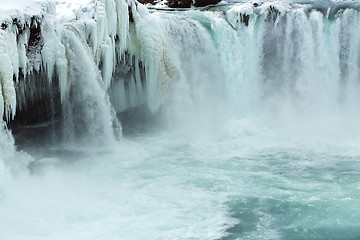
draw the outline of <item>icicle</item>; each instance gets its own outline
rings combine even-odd
[[[106,2],[103,0],[101,1],[96,1],[96,6],[95,15],[94,17],[96,22],[96,26],[95,28],[96,33],[97,45],[93,46],[95,47],[94,52],[95,56],[97,57],[99,56],[97,53],[98,49],[100,49],[100,45],[105,41],[105,36],[107,35],[108,31],[107,25],[106,6],[105,7]]]
[[[115,36],[117,32],[117,19],[116,4],[114,0],[106,0],[106,6],[105,4],[106,12],[107,22],[108,28],[108,32],[109,36],[113,39]],[[125,0],[121,0],[123,1]]]
[[[7,35],[7,41],[8,53],[11,59],[12,67],[12,71],[15,76],[16,80],[18,79],[19,71],[19,57],[17,47],[16,35],[14,33],[10,32]]]
[[[1,81],[2,75],[0,75],[0,94],[1,92],[0,97],[0,113],[1,119],[0,117],[0,122],[1,124],[3,120],[2,117],[4,113],[4,102],[2,86],[2,79]],[[0,126],[1,128],[3,127],[1,126]]]
[[[26,47],[28,40],[28,36],[27,32],[24,32],[24,33],[20,35],[17,47],[18,48],[19,62],[19,68],[21,68],[23,72],[24,78],[26,77],[27,73],[27,60],[26,51]]]
[[[1,115],[4,113],[8,122],[12,116],[12,119],[15,115],[16,109],[16,96],[15,89],[13,84],[14,66],[18,66],[18,56],[17,61],[15,60],[16,56],[14,56],[15,50],[10,48],[15,44],[11,43],[9,45],[9,34],[12,35],[12,33],[8,33],[0,29],[0,80],[2,97],[0,109]],[[5,108],[2,107],[5,105]]]
[[[149,108],[152,112],[156,112],[164,100],[169,90],[171,82],[178,80],[180,77],[179,71],[172,62],[169,56],[165,32],[161,24],[161,19],[154,15],[149,13],[146,7],[140,4],[132,3],[132,14],[134,18],[136,31],[137,40],[141,50],[141,54],[140,59],[144,62],[146,74],[147,103]]]
[[[102,70],[103,72],[103,79],[106,89],[109,87],[111,82],[113,70],[114,70],[114,61],[113,50],[114,46],[113,45],[110,37],[109,36],[105,44],[102,45],[102,51],[101,49],[102,54],[102,58],[103,66]]]
[[[128,11],[129,6],[127,2],[124,0],[116,0],[117,18],[118,29],[117,30],[117,34],[119,38],[119,47],[118,54],[121,59],[124,54],[127,47],[129,28],[129,9]]]
[[[44,45],[41,53],[43,65],[46,71],[48,80],[50,83],[52,80],[55,68],[59,79],[59,84],[61,96],[61,100],[63,101],[64,97],[67,93],[68,89],[67,70],[67,62],[65,48],[61,41],[62,37],[62,31],[58,25],[54,21],[54,19],[49,16],[43,23],[42,35],[44,40]]]

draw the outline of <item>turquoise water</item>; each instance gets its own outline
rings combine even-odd
[[[0,204],[2,211],[0,217],[0,239],[178,239],[358,239],[360,235],[359,225],[360,187],[360,137],[350,132],[345,141],[339,137],[315,138],[309,132],[303,135],[288,134],[278,129],[258,126],[258,120],[250,119],[230,120],[213,133],[191,130],[193,134],[189,135],[186,128],[171,131],[150,127],[147,132],[140,133],[133,129],[122,141],[113,146],[90,148],[85,147],[37,149],[37,154],[55,157],[41,159],[30,166],[30,175],[19,177],[9,184]]]
[[[72,79],[78,83],[72,85],[70,97],[63,108],[64,126],[46,136],[41,127],[14,129],[15,146],[11,136],[1,133],[0,160],[0,240],[39,240],[190,239],[360,239],[360,160],[359,63],[360,49],[359,14],[357,9],[337,9],[324,14],[325,5],[290,5],[283,2],[276,2],[277,11],[270,16],[267,3],[253,11],[253,4],[226,6],[217,11],[157,12],[138,20],[142,25],[138,29],[145,31],[141,44],[147,47],[144,61],[150,64],[148,72],[165,79],[147,79],[151,94],[160,93],[149,98],[131,74],[129,82],[117,78],[118,86],[106,92],[100,81],[101,77],[85,40],[68,30],[67,40],[76,57],[72,59]],[[114,141],[113,128],[120,129],[113,120],[114,110],[121,111],[130,107],[135,107],[119,115],[123,136]],[[160,43],[144,39],[155,34]],[[242,19],[245,14],[250,14],[246,25]],[[146,104],[153,112],[160,105],[158,113],[150,114]],[[157,89],[160,85],[169,91],[165,93]],[[139,66],[132,69],[140,76]],[[155,73],[165,69],[165,76]],[[179,76],[167,76],[172,73]]]

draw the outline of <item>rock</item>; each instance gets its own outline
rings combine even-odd
[[[168,0],[167,5],[169,6],[167,7],[174,8],[190,8],[192,4],[192,0]]]
[[[281,15],[279,10],[275,7],[270,5],[266,18],[266,20],[264,21],[271,22],[275,22],[277,18],[277,17]]]
[[[189,8],[192,6],[198,7],[202,7],[219,3],[222,0],[193,0],[195,1],[189,0],[168,0],[167,5],[171,8]]]
[[[202,7],[219,3],[222,0],[168,0],[167,2],[163,0],[138,0],[139,3],[144,4],[149,4],[154,5],[163,2],[165,2],[168,7],[173,8],[189,8],[192,6],[198,7]]]
[[[152,0],[138,0],[138,2],[140,2],[142,4],[154,4],[158,1]]]
[[[222,0],[195,0],[194,6],[197,7],[202,7],[210,5],[214,5],[220,2]]]

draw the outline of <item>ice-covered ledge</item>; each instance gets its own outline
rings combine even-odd
[[[56,11],[56,15],[61,19],[68,20],[76,18],[76,13],[79,11],[83,11],[91,8],[95,6],[95,1],[89,0],[15,0],[2,0],[0,4],[1,4],[0,13],[0,22],[7,21],[14,18],[25,18],[35,16],[43,16],[47,9],[55,7]]]
[[[53,112],[49,106],[50,98],[56,98],[51,101],[65,112],[64,106],[70,106],[79,107],[80,103],[74,100],[75,96],[94,91],[103,91],[102,96],[95,100],[94,105],[98,106],[100,101],[107,102],[109,97],[107,91],[115,93],[112,104],[117,112],[141,104],[146,103],[151,111],[156,111],[164,100],[171,82],[179,78],[179,74],[168,55],[165,34],[160,25],[158,18],[149,13],[147,8],[135,1],[115,0],[87,0],[77,1],[63,0],[61,1],[24,1],[20,2],[6,1],[0,17],[0,60],[1,64],[0,73],[1,86],[0,103],[0,114],[4,113],[6,120],[14,119],[16,112],[28,110],[29,106],[42,102],[47,112]],[[93,75],[83,79],[90,71]],[[28,111],[25,118],[30,118]]]
[[[34,16],[40,16],[43,11],[43,7],[48,4],[50,4],[46,1],[36,0],[15,0],[17,1],[9,0],[2,0],[0,4],[1,4],[0,13],[0,20],[1,22],[6,21],[15,17],[20,18],[24,18]]]
[[[0,78],[1,82],[0,107],[0,114],[4,113],[6,120],[11,119],[17,110],[21,112],[41,102],[48,109],[49,98],[65,112],[64,106],[74,105],[75,94],[91,91],[88,79],[79,80],[89,72],[93,72],[93,83],[99,83],[98,88],[103,90],[105,98],[110,98],[112,105],[117,112],[146,103],[152,112],[156,112],[164,101],[172,83],[179,79],[179,71],[169,56],[165,31],[159,14],[150,14],[147,8],[133,0],[81,0],[13,1],[7,0],[1,2],[0,21]],[[327,17],[337,13],[340,8],[359,8],[359,2],[318,2],[308,1],[292,3],[288,1],[254,1],[217,9],[225,13],[220,16],[236,30],[248,25],[250,16],[261,16],[270,21],[295,8],[302,8],[306,14],[315,9]],[[43,112],[53,112],[50,108]],[[25,117],[29,119],[29,112]]]

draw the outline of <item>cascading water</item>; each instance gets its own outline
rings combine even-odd
[[[70,137],[75,134],[84,137],[89,137],[90,141],[96,138],[103,137],[102,141],[108,140],[109,142],[113,137],[113,127],[114,117],[110,105],[106,91],[101,85],[101,79],[99,70],[94,63],[90,53],[91,50],[86,48],[72,32],[67,32],[65,37],[68,41],[69,49],[67,54],[70,58],[69,64],[69,68],[71,68],[69,76],[73,82],[68,94],[68,99],[64,99],[64,108],[66,137]]]
[[[359,239],[359,230],[360,130],[359,82],[360,36],[360,5],[356,2],[291,2],[287,1],[234,3],[184,11],[149,10],[138,2],[117,0],[86,1],[82,3],[46,2],[37,14],[3,18],[0,33],[0,110],[8,124],[0,129],[0,239],[253,239]],[[120,119],[123,123],[124,132],[122,137]],[[26,149],[33,157],[20,150]]]
[[[214,12],[189,12],[180,16],[163,14],[167,27],[172,48],[170,49],[175,59],[179,59],[179,65],[183,72],[184,79],[191,85],[197,81],[204,85],[208,84],[213,87],[219,92],[222,88],[226,88],[227,103],[233,105],[233,110],[239,114],[246,115],[260,108],[274,107],[280,110],[284,108],[293,108],[294,112],[313,115],[335,112],[339,110],[354,107],[354,112],[358,112],[357,107],[353,106],[357,97],[355,93],[358,88],[358,65],[357,60],[359,53],[358,35],[356,31],[352,31],[358,24],[358,11],[353,9],[342,10],[332,17],[314,9],[310,9],[283,4],[283,13],[277,10],[272,13],[266,12],[265,8],[256,12],[251,3],[249,9],[243,6],[231,8],[224,13]],[[191,87],[189,91],[201,91],[210,92],[206,87]],[[243,15],[249,16],[246,23],[240,20]],[[220,95],[213,92],[207,96],[213,98]],[[205,94],[194,93],[194,99]],[[199,74],[194,77],[190,74]]]

